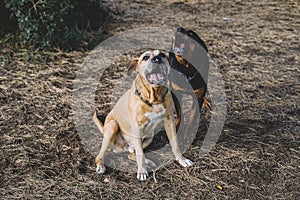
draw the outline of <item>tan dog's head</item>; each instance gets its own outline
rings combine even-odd
[[[138,58],[134,58],[128,68],[128,73],[135,69],[142,78],[147,81],[147,83],[151,85],[156,86],[164,85],[167,81],[167,77],[170,70],[170,68],[168,60],[165,54],[158,50],[153,50],[155,51],[147,51],[144,53]]]

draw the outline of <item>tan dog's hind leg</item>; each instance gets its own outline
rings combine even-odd
[[[168,138],[169,139],[173,154],[174,154],[175,158],[179,163],[181,165],[184,167],[187,167],[192,165],[193,163],[192,161],[186,158],[181,154],[176,134],[175,121],[171,116],[169,116],[165,119],[164,123],[164,127]]]
[[[106,169],[104,165],[104,160],[105,154],[110,144],[112,143],[119,128],[117,124],[113,119],[112,121],[111,121],[105,125],[104,130],[102,145],[100,151],[95,160],[97,166],[96,171],[98,173],[104,173]]]

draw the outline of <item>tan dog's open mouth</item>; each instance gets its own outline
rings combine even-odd
[[[165,71],[161,65],[160,67],[156,67],[152,72],[146,74],[146,78],[150,85],[151,84],[160,85],[164,83],[165,82],[167,73]]]

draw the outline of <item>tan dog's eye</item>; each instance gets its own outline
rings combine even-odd
[[[144,56],[143,59],[145,61],[149,59],[151,57],[149,56]]]

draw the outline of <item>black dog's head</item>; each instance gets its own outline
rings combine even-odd
[[[169,60],[171,68],[174,69],[182,74],[184,74],[189,81],[193,88],[197,88],[201,87],[206,84],[207,81],[209,64],[208,51],[207,47],[204,42],[195,32],[191,30],[187,30],[181,27],[178,27],[175,33],[173,38],[171,50],[169,53]],[[176,77],[176,73],[171,73],[173,77]]]
[[[180,56],[188,57],[192,57],[189,54],[193,53],[196,48],[199,48],[199,46],[205,50],[207,53],[208,51],[207,47],[204,42],[195,32],[191,30],[187,30],[187,31],[183,28],[182,27],[178,27],[172,42],[172,51],[176,54]]]

